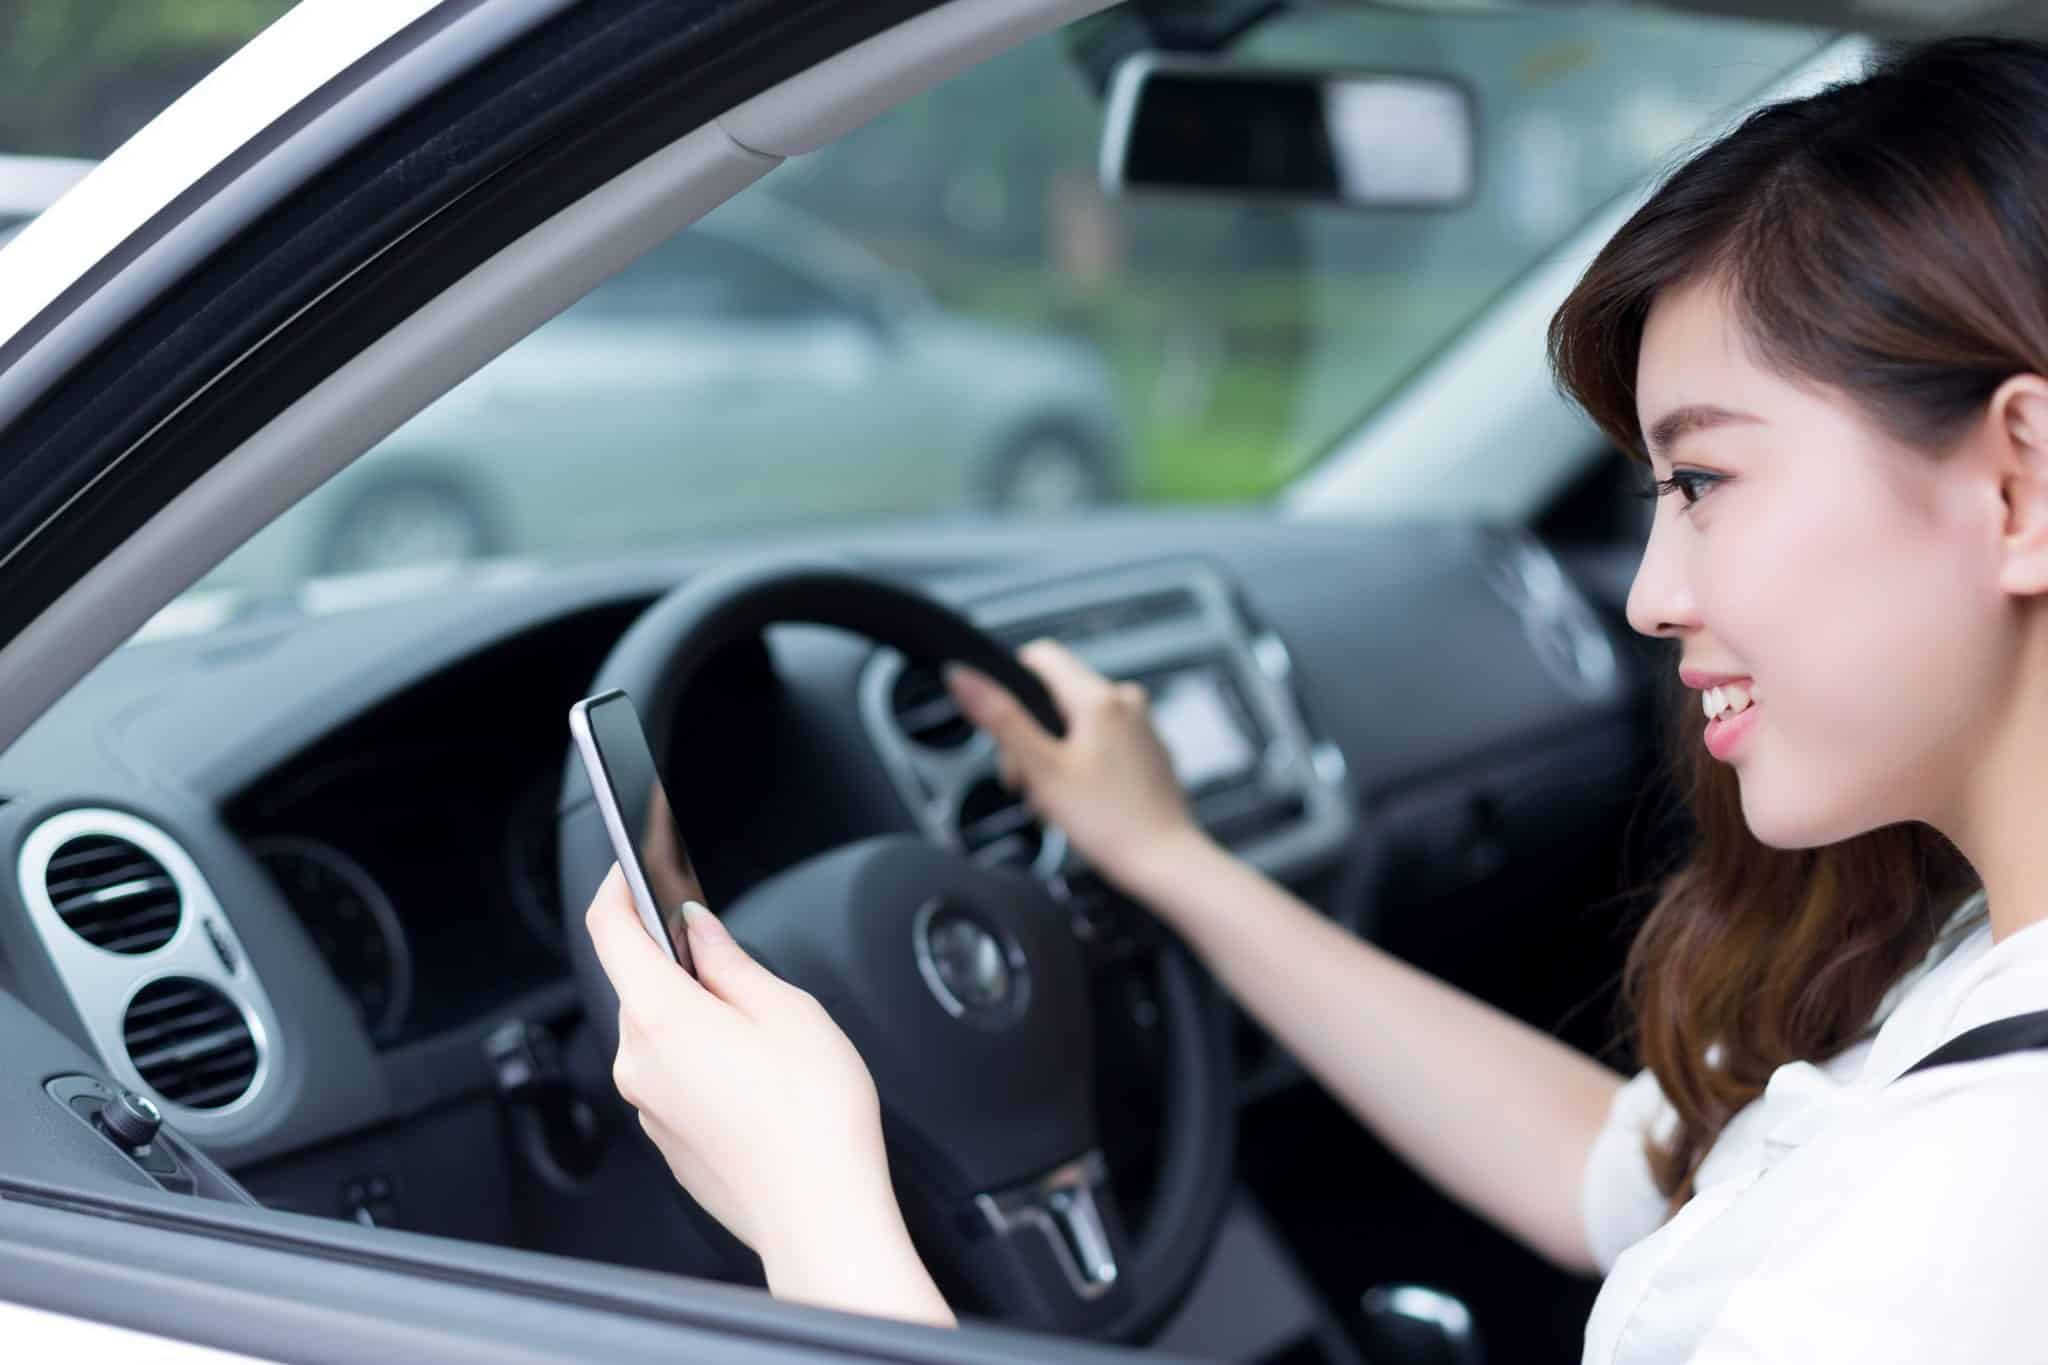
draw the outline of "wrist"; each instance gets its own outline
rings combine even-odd
[[[954,1318],[914,1246],[892,1197],[884,1210],[848,1211],[837,1218],[820,1218],[815,1208],[810,1217],[785,1221],[790,1235],[763,1249],[762,1260],[769,1290],[779,1299],[837,1310],[947,1326],[954,1325]]]
[[[1141,902],[1161,917],[1171,919],[1180,890],[1201,876],[1205,863],[1223,851],[1206,831],[1191,820],[1134,847],[1128,855],[1101,869],[1104,877],[1128,896]]]

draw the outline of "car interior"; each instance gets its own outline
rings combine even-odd
[[[55,1304],[104,1313],[121,1282],[77,1268],[117,1241],[247,1294],[236,1332],[316,1330],[336,1360],[427,1322],[470,1347],[758,1358],[1085,1359],[1104,1342],[1241,1362],[1571,1361],[1595,1291],[1448,1200],[1388,1152],[1225,998],[1191,957],[1026,810],[938,680],[944,661],[977,658],[1043,709],[1009,651],[1043,637],[1144,688],[1196,814],[1215,838],[1350,930],[1626,1072],[1633,1070],[1617,987],[1631,931],[1686,835],[1662,768],[1668,657],[1630,634],[1621,611],[1648,514],[1633,467],[1561,404],[1543,367],[1542,324],[1607,230],[1678,151],[1764,99],[1848,72],[1873,49],[1822,5],[1785,18],[1585,7],[957,0],[846,14],[728,0],[691,24],[655,5],[544,6],[486,43],[450,10],[383,56],[426,94],[394,120],[367,68],[261,155],[289,157],[323,120],[375,130],[266,205],[185,205],[231,252],[165,263],[165,292],[32,405],[10,408],[33,334],[0,348],[0,415],[24,479],[65,452],[144,452],[9,513],[63,530],[31,544],[0,639],[0,835],[13,869],[0,883],[0,1265]],[[572,702],[619,684],[642,706],[698,873],[739,936],[858,1021],[935,1275],[972,1327],[954,1346],[769,1304],[757,1261],[685,1196],[610,1085],[614,1022],[581,915],[610,856],[564,726]],[[762,214],[917,285],[915,309],[718,299],[651,342],[608,319],[694,310],[703,289],[605,290],[673,240],[758,240]],[[934,1027],[902,923],[935,896],[1014,915],[1044,1010],[997,1047]],[[461,1292],[518,1286],[519,1310],[419,1306],[319,1325],[310,1302],[391,1302],[383,1274]],[[234,1336],[190,1285],[156,1300],[196,1340]],[[1100,1217],[1047,1216],[1052,1178],[1082,1165]],[[408,67],[458,39],[478,45],[467,68]],[[191,247],[167,219],[137,268]],[[344,524],[364,549],[344,573],[323,559]],[[1089,1122],[1044,1131],[1053,1091]],[[591,1307],[571,1333],[549,1304]]]

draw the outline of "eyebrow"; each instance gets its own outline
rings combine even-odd
[[[1762,418],[1709,404],[1692,404],[1679,407],[1659,418],[1646,430],[1646,448],[1650,454],[1661,454],[1685,436],[1714,427],[1731,424],[1762,424]]]

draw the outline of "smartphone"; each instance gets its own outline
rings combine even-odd
[[[694,973],[682,909],[685,903],[708,904],[673,816],[673,809],[659,777],[648,740],[632,702],[623,690],[614,690],[575,702],[569,713],[570,730],[592,786],[611,843],[645,928],[680,966]]]

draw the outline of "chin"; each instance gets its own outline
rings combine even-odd
[[[1877,823],[1849,818],[1840,809],[1812,799],[1811,792],[1802,799],[1786,799],[1789,793],[1773,792],[1751,773],[1739,777],[1742,809],[1747,826],[1754,837],[1765,846],[1786,851],[1818,848],[1845,840],[1877,827]]]

